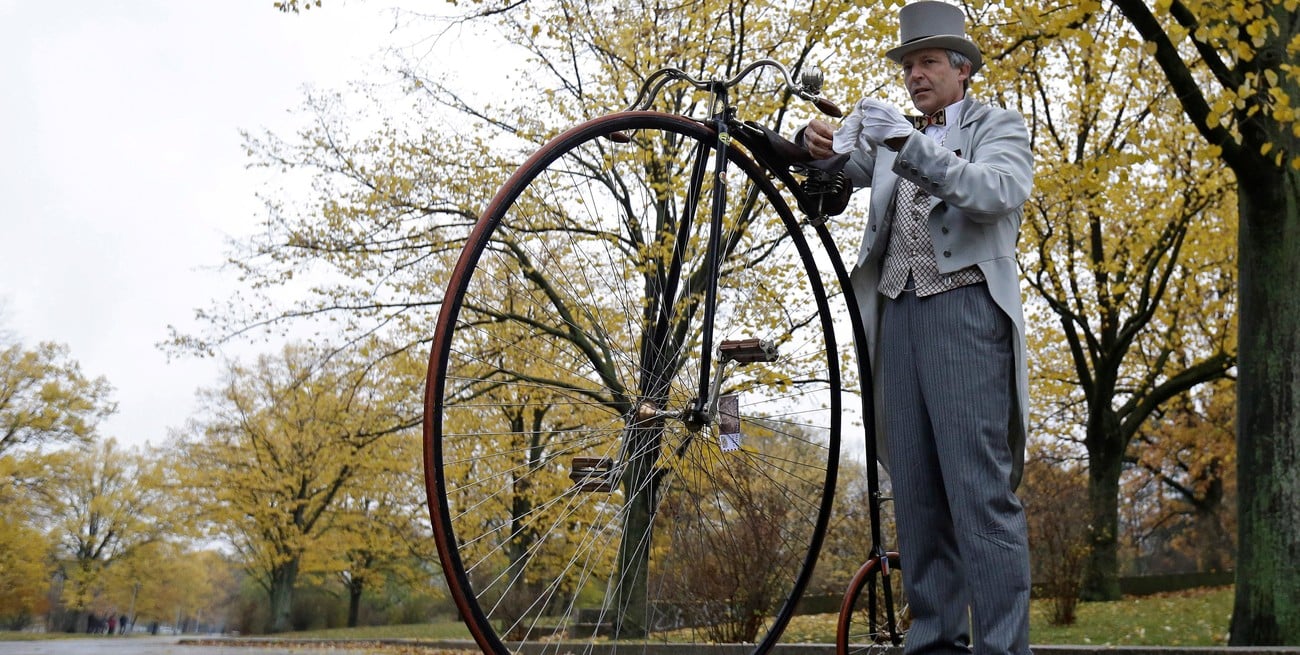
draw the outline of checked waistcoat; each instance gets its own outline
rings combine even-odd
[[[933,295],[956,288],[985,281],[984,273],[974,266],[945,275],[939,273],[933,245],[927,225],[931,196],[910,180],[900,177],[896,186],[893,224],[884,260],[878,291],[893,300],[903,291],[914,291],[918,297]],[[908,287],[909,277],[914,286]],[[940,140],[947,135],[946,130]]]

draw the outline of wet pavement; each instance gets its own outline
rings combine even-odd
[[[387,649],[348,649],[348,643],[323,641],[318,644],[296,643],[293,647],[279,646],[273,643],[257,643],[257,639],[239,640],[240,645],[222,644],[219,637],[208,643],[201,643],[206,637],[195,635],[177,636],[98,637],[33,641],[0,641],[0,655],[383,655]],[[1191,648],[1148,646],[1034,646],[1034,655],[1300,655],[1300,647],[1201,647]],[[685,649],[678,645],[661,644],[649,646],[646,652],[661,655],[745,655],[752,647],[735,644],[717,645],[696,645]],[[438,644],[422,643],[423,648],[400,648],[393,654],[436,653],[447,655],[474,655],[471,645],[460,642]],[[775,647],[772,655],[834,655],[834,646],[826,644],[782,644]],[[599,653],[618,647],[607,646],[593,651]],[[552,643],[547,652],[556,651]]]
[[[328,652],[332,655],[347,655],[354,652],[364,652],[337,649],[287,648],[269,645],[259,646],[202,645],[191,643],[180,643],[184,640],[192,642],[203,637],[191,635],[176,636],[142,636],[116,637],[104,636],[81,638],[26,641],[0,641],[0,655],[307,655],[318,652]]]

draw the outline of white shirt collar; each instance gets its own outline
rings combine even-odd
[[[925,130],[925,134],[935,139],[939,139],[947,133],[949,127],[957,125],[960,120],[965,101],[964,96],[955,102],[945,107],[945,125],[930,125]]]

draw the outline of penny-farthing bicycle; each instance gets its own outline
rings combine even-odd
[[[796,85],[784,65],[762,59],[727,80],[697,80],[674,68],[650,75],[633,107],[577,125],[542,147],[505,183],[474,226],[452,274],[434,334],[426,392],[425,445],[426,485],[437,545],[452,597],[483,652],[644,652],[664,644],[741,642],[764,654],[776,644],[809,582],[829,522],[840,454],[842,365],[834,320],[850,316],[855,335],[862,332],[852,294],[829,295],[818,266],[830,268],[834,287],[848,289],[846,272],[824,223],[832,200],[845,194],[843,175],[808,167],[806,151],[758,124],[740,119],[728,93],[757,71],[776,71],[781,89],[837,117],[840,111],[820,96],[820,75],[807,75]],[[873,556],[855,578],[839,620],[841,648],[900,643],[897,557],[882,551],[875,466],[870,466]],[[685,85],[710,96],[703,119],[646,110],[669,85]],[[872,424],[869,381],[862,357],[857,359],[867,431]]]

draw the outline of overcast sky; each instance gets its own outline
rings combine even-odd
[[[324,7],[297,15],[280,14],[268,0],[0,0],[0,326],[30,346],[43,340],[66,344],[87,375],[105,377],[116,389],[119,413],[102,426],[102,433],[133,445],[164,442],[169,427],[181,427],[194,408],[194,391],[217,382],[217,363],[187,359],[169,362],[155,344],[165,339],[168,323],[191,328],[193,311],[229,294],[233,280],[210,270],[223,259],[225,236],[246,234],[257,222],[260,173],[247,171],[239,130],[281,129],[293,125],[291,111],[302,103],[305,85],[337,89],[376,70],[376,54],[390,38],[391,17],[379,1],[327,0]]]

